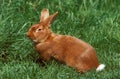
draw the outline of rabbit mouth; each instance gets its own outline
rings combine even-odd
[[[37,40],[33,40],[35,42],[39,42]]]

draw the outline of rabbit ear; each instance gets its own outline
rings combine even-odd
[[[40,22],[43,21],[45,21],[49,16],[49,10],[47,9],[43,9],[41,12]]]
[[[54,20],[58,14],[58,12],[55,13],[51,15],[46,19],[46,23],[50,24],[53,23]]]

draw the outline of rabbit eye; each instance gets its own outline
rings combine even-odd
[[[38,29],[38,31],[41,31],[43,29]]]
[[[38,32],[42,30],[42,28],[41,30],[40,28],[35,31]]]

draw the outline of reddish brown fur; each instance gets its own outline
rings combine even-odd
[[[53,57],[58,60],[65,63],[67,65],[71,67],[73,67],[78,70],[76,71],[83,72],[99,67],[97,66],[99,65],[95,50],[94,49],[92,46],[81,40],[71,36],[65,35],[54,34],[49,27],[50,27],[50,25],[55,17],[56,17],[57,13],[52,14],[54,15],[48,16],[49,15],[49,11],[47,9],[43,9],[45,10],[42,10],[41,15],[41,19],[39,24],[34,25],[29,29],[28,34],[29,38],[31,38],[35,43],[36,41],[36,47],[35,45],[36,50],[40,53],[40,56],[44,59],[42,60],[49,61],[51,57]],[[42,30],[37,30],[40,29]]]

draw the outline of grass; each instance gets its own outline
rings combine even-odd
[[[119,79],[120,71],[120,0],[65,0],[61,1],[55,0],[0,0],[0,54],[0,79],[89,79]],[[52,26],[52,28],[55,33],[71,35],[81,39],[89,43],[96,49],[100,64],[101,63],[105,63],[106,67],[104,71],[100,72],[95,72],[95,70],[90,71],[85,74],[81,74],[77,72],[72,68],[70,68],[65,65],[53,60],[45,65],[44,67],[39,64],[35,62],[39,55],[38,54],[35,50],[31,41],[27,38],[26,33],[32,24],[39,22],[40,12],[43,8],[47,8],[49,9],[51,14],[57,11],[59,12],[59,14]]]

